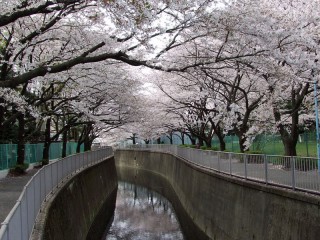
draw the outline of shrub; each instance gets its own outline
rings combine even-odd
[[[29,164],[27,163],[23,163],[25,164],[17,164],[12,168],[10,170],[11,173],[16,174],[24,174],[28,168],[29,166]]]
[[[215,151],[219,151],[221,150],[217,147],[211,147],[211,150]]]
[[[50,164],[49,163],[49,159],[44,159],[41,161],[42,165],[42,166]]]
[[[185,148],[190,147],[193,145],[187,144],[181,144],[178,146],[183,147],[187,147]]]

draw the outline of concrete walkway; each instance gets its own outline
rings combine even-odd
[[[0,223],[2,223],[5,219],[11,210],[14,206],[20,195],[24,187],[35,173],[39,170],[37,169],[30,169],[32,170],[28,170],[26,174],[21,176],[13,176],[9,175],[6,177],[2,179],[0,179]]]

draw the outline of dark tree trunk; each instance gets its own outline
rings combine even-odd
[[[46,120],[45,131],[45,139],[43,151],[43,159],[42,163],[43,165],[48,164],[49,160],[49,154],[51,142],[50,132],[51,124],[51,118],[49,118]]]
[[[171,145],[173,144],[173,133],[171,132],[169,134],[168,132],[166,136],[169,140]]]
[[[161,138],[157,138],[157,144],[161,144]]]
[[[284,151],[285,156],[296,156],[297,154],[296,149],[296,145],[298,141],[299,133],[298,123],[299,119],[299,114],[297,110],[296,112],[292,113],[291,117],[292,121],[292,123],[290,127],[290,132],[288,132],[285,126],[281,124],[279,126],[279,132],[281,136],[282,143],[284,144],[284,148],[285,152]],[[277,112],[274,113],[279,114],[275,116],[277,116],[280,114]]]
[[[204,146],[204,142],[203,139],[199,138],[198,142],[199,140],[199,146]]]
[[[309,91],[310,83],[302,84],[296,89],[292,88],[291,93],[290,106],[289,110],[292,111],[290,115],[292,122],[290,126],[280,123],[278,126],[279,132],[281,136],[282,141],[284,145],[285,153],[283,153],[287,156],[296,156],[297,154],[296,149],[296,145],[298,141],[299,133],[299,110],[300,110],[304,100],[308,93],[312,92],[312,90]],[[276,122],[281,122],[281,110],[275,107],[274,106],[273,111],[274,117]],[[290,167],[290,161],[286,161],[289,163],[285,163],[285,167]],[[290,128],[290,130],[287,129]]]
[[[62,137],[63,139],[62,152],[62,156],[60,157],[65,158],[67,155],[67,140],[68,130],[66,129],[63,133]]]
[[[78,139],[77,144],[76,152],[79,153],[81,152],[81,145],[84,144],[84,137],[86,129],[87,127],[85,126],[87,125],[83,126],[81,133]]]
[[[216,136],[218,137],[220,147],[220,151],[225,151],[226,149],[226,144],[224,140],[224,136],[223,131],[218,125],[216,128],[214,128]]]
[[[21,114],[17,117],[18,121],[18,135],[17,152],[17,164],[24,164],[25,152],[25,122],[24,115]]]
[[[211,137],[210,139],[207,139],[204,141],[206,145],[206,147],[211,148],[212,146],[211,139],[212,141]]]
[[[297,140],[286,138],[287,139],[282,139],[283,145],[284,143],[285,156],[295,156],[297,155],[296,148]],[[285,158],[284,157],[284,161],[283,165],[285,169],[290,169],[291,167],[291,158],[287,158],[289,157]]]
[[[246,149],[245,142],[246,142],[246,138],[243,134],[239,133],[237,134],[239,141],[240,152],[243,153],[246,151],[249,151],[249,148]]]
[[[182,131],[181,134],[181,140],[183,146],[185,143],[185,135]]]
[[[220,147],[220,151],[225,151],[226,149],[226,142],[224,141],[224,137],[218,136],[217,134],[219,141]]]
[[[285,155],[288,156],[295,156],[297,155],[296,148],[297,141],[292,140],[288,140],[288,139],[284,141],[283,142],[285,151]]]
[[[90,151],[91,149],[92,143],[94,139],[95,138],[90,137],[90,133],[91,133],[93,129],[93,125],[90,123],[86,125],[85,128],[83,135],[83,141],[84,147],[84,151]]]
[[[91,149],[92,141],[87,137],[86,136],[84,143],[84,151],[90,151]]]
[[[81,151],[81,147],[82,141],[81,143],[80,138],[77,142],[76,153],[80,153]]]

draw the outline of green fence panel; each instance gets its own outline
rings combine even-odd
[[[61,158],[62,154],[62,142],[54,142],[50,144],[49,157],[50,160],[54,159]]]
[[[16,165],[17,157],[17,144],[0,144],[0,170],[8,169]],[[40,162],[43,158],[43,153],[44,143],[40,143],[36,144],[25,144],[25,163],[35,163]],[[50,144],[49,155],[50,160],[54,159],[61,158],[62,154],[62,148],[63,142],[54,142]],[[76,153],[77,143],[75,142],[67,142],[67,156]],[[84,145],[82,144],[79,151],[84,152]]]
[[[17,144],[0,144],[0,170],[7,169],[14,166],[16,164],[17,154]]]
[[[8,160],[8,155],[7,144],[4,144],[0,145],[0,170],[7,169],[8,167],[9,162],[8,164],[8,162],[9,158]]]
[[[44,145],[43,143],[39,143],[37,144],[26,144],[25,147],[25,162],[28,163],[36,163],[41,161],[43,156],[43,151]]]
[[[262,134],[257,136],[256,136],[252,144],[249,149],[251,151],[259,151],[262,153],[269,155],[285,155],[284,146],[282,142],[281,136],[276,134]],[[317,152],[316,131],[310,131],[308,132],[304,132],[300,134],[296,147],[297,153],[298,156],[315,157],[317,156]],[[235,135],[227,135],[224,139],[226,146],[226,151],[236,152],[240,152],[240,149],[238,137]],[[212,140],[212,147],[220,149],[220,143],[218,138],[215,135]],[[166,144],[170,144],[168,138],[162,136],[161,141]],[[174,144],[181,144],[181,139],[175,139]]]
[[[84,152],[84,144],[81,144],[80,148],[80,152]]]
[[[76,153],[76,151],[77,143],[73,142],[68,142],[67,145],[67,155],[71,155]]]

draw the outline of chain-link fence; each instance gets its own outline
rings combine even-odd
[[[281,140],[280,135],[272,134],[263,134],[256,136],[250,148],[251,151],[258,151],[264,154],[273,155],[284,155],[284,146]],[[317,157],[316,142],[316,133],[312,131],[299,134],[299,136],[296,148],[298,156],[312,157]],[[229,135],[224,138],[226,146],[227,151],[234,152],[240,152],[239,141],[237,135]],[[182,144],[181,135],[178,131],[172,135],[172,142],[177,145]],[[216,135],[212,140],[212,147],[219,150],[220,143]],[[169,138],[165,136],[162,136],[160,142],[163,144],[170,144]],[[184,140],[184,144],[191,144],[189,137],[185,135]],[[153,143],[157,144],[155,141]]]
[[[0,144],[0,170],[7,169],[12,167],[16,164],[17,156],[17,144]],[[43,153],[44,143],[39,143],[37,144],[25,144],[25,163],[36,163],[41,161],[43,157]],[[61,158],[62,154],[62,150],[63,142],[54,142],[50,144],[49,156],[49,160]],[[77,142],[68,142],[66,149],[67,156],[76,153]],[[81,149],[82,153],[84,148],[82,144]]]

